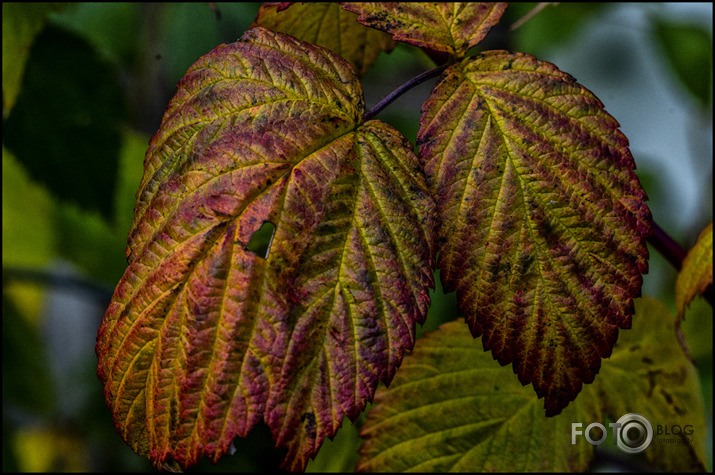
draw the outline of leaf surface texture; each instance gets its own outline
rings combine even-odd
[[[445,52],[459,56],[464,56],[469,48],[479,43],[499,20],[506,9],[506,3],[454,2],[421,3],[417,2],[387,2],[383,3],[365,2],[345,2],[343,7],[360,15],[358,20],[363,24],[392,34],[395,40],[430,49]]]
[[[466,59],[450,67],[425,104],[417,144],[442,219],[438,266],[445,291],[457,290],[457,299],[474,336],[482,336],[484,348],[492,351],[501,364],[512,363],[523,385],[531,383],[539,396],[544,396],[547,414],[556,414],[578,395],[583,382],[592,382],[602,359],[608,356],[621,328],[629,328],[634,298],[639,295],[648,255],[645,240],[650,231],[650,212],[645,204],[646,196],[634,172],[635,165],[624,135],[596,97],[557,67],[524,54],[490,51]]]
[[[175,462],[185,469],[205,454],[215,462],[228,448],[234,436],[244,436],[261,419],[270,427],[277,445],[288,448],[284,467],[300,471],[326,438],[334,435],[345,415],[354,419],[372,397],[378,381],[389,382],[414,339],[415,323],[423,321],[429,302],[434,210],[418,161],[408,142],[391,127],[379,121],[360,122],[364,109],[360,86],[349,64],[329,51],[262,28],[254,28],[237,43],[220,46],[197,61],[182,80],[147,153],[127,254],[131,263],[116,290],[98,335],[99,375],[118,430],[133,449],[159,465]],[[276,227],[265,258],[247,248],[252,236],[266,222]]]

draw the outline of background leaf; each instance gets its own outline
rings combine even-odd
[[[358,20],[365,25],[391,33],[396,40],[419,46],[460,56],[464,56],[469,48],[479,43],[499,20],[506,8],[507,3],[480,3],[476,2],[466,3],[418,3],[406,2],[394,3],[344,2],[343,7],[360,15]]]
[[[407,357],[389,389],[379,388],[372,408],[360,435],[367,440],[361,448],[360,471],[478,472],[567,471],[585,471],[593,456],[593,447],[584,439],[572,447],[570,437],[571,423],[580,420],[600,421],[600,410],[586,394],[557,417],[546,418],[535,394],[517,381],[511,372],[500,367],[489,353],[483,352],[462,322],[449,322],[420,340],[413,353]]]
[[[2,257],[3,269],[25,267],[40,268],[48,264],[57,250],[57,241],[52,224],[55,219],[56,214],[53,208],[53,198],[45,188],[34,183],[12,153],[3,147],[2,154],[2,210],[3,248]],[[38,321],[42,299],[42,291],[35,286],[24,285],[4,279],[3,289],[8,292],[8,297],[25,309],[25,315],[34,323]],[[18,332],[25,331],[19,328]]]
[[[326,2],[304,3],[290,3],[288,8],[283,9],[277,4],[266,4],[262,5],[252,26],[262,26],[269,29],[291,35],[301,40],[325,47],[347,60],[354,68],[358,76],[364,75],[383,51],[390,52],[396,46],[390,35],[364,26],[357,22],[357,16],[353,13],[342,9],[339,4]]]
[[[21,92],[13,109],[3,125],[4,143],[26,167],[32,178],[47,186],[59,198],[75,203],[86,209],[97,211],[109,218],[113,215],[113,194],[115,190],[118,159],[121,141],[119,126],[126,116],[115,72],[111,65],[98,57],[94,50],[82,39],[57,27],[48,26],[36,38],[27,64]]]
[[[675,299],[678,321],[682,319],[688,306],[695,296],[703,293],[708,285],[712,285],[713,281],[713,247],[712,222],[700,232],[695,244],[683,261],[683,265],[676,281],[676,290]]]
[[[128,250],[130,265],[115,292],[98,336],[99,373],[117,428],[136,452],[149,456],[155,464],[194,465],[204,453],[216,462],[236,435],[243,436],[262,419],[268,425],[278,446],[288,448],[284,467],[302,470],[326,437],[333,437],[345,416],[354,419],[372,397],[378,381],[389,382],[414,339],[415,323],[423,321],[429,302],[428,289],[433,285],[431,272],[433,207],[418,161],[407,141],[388,125],[374,120],[360,125],[364,108],[359,84],[348,64],[327,50],[257,27],[235,44],[222,45],[198,60],[184,77],[148,150]],[[267,222],[276,227],[266,258],[246,248],[254,232]]]
[[[3,2],[2,9],[2,47],[3,77],[2,81],[3,97],[3,118],[7,117],[14,104],[20,89],[26,62],[35,37],[44,26],[50,12],[62,10],[62,4],[25,2]]]
[[[492,51],[468,58],[449,68],[424,106],[418,142],[442,220],[438,266],[445,291],[456,290],[458,302],[475,337],[481,335],[485,350],[492,350],[501,364],[512,363],[523,384],[533,383],[538,396],[545,396],[546,414],[556,414],[581,391],[582,382],[592,382],[603,358],[609,356],[620,328],[629,328],[633,307],[632,298],[639,294],[648,254],[644,238],[650,234],[650,212],[645,204],[646,196],[637,179],[627,140],[595,96],[553,65],[523,54]]]
[[[594,448],[581,435],[572,446],[572,423],[582,423],[581,430],[593,422],[604,424],[606,414],[615,421],[629,412],[645,414],[654,426],[654,434],[676,425],[693,428],[692,443],[675,443],[657,435],[644,453],[647,460],[660,469],[667,471],[703,469],[704,446],[707,436],[702,398],[694,368],[677,347],[670,313],[660,302],[645,298],[637,300],[633,330],[622,332],[611,358],[604,363],[601,376],[558,416],[545,417],[534,394],[496,364],[474,341],[462,323],[449,322],[420,340],[414,352],[407,357],[389,389],[380,387],[361,433],[365,439],[358,468],[363,471],[466,471],[471,472],[586,471],[593,460]],[[615,442],[610,436],[602,448],[612,448]]]
[[[679,347],[675,336],[673,315],[661,301],[649,298],[636,299],[636,311],[632,330],[621,332],[612,356],[603,366],[601,373],[593,385],[593,390],[597,393],[606,414],[614,421],[627,413],[633,412],[645,415],[654,427],[654,440],[643,453],[645,459],[660,470],[667,472],[707,470],[705,451],[708,434],[702,393],[695,368]],[[675,437],[672,433],[684,430],[693,432],[685,436]]]

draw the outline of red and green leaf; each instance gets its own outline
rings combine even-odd
[[[327,50],[257,27],[236,43],[220,46],[197,61],[185,75],[148,150],[127,252],[130,264],[115,292],[98,335],[99,374],[118,431],[136,452],[147,456],[158,466],[174,462],[186,469],[204,455],[215,461],[227,451],[234,436],[244,436],[261,419],[270,427],[278,446],[289,448],[284,467],[302,470],[326,437],[333,437],[345,415],[354,419],[372,397],[379,380],[388,383],[414,340],[415,324],[423,321],[429,303],[434,209],[418,160],[407,141],[389,125],[376,121],[361,123],[364,110],[361,87],[348,63]],[[267,221],[276,227],[266,257],[248,250],[252,235]]]
[[[348,61],[354,68],[359,77],[364,75],[374,63],[381,52],[394,50],[395,43],[389,34],[365,26],[359,23],[355,14],[341,8],[339,3],[321,2],[283,4],[271,3],[262,5],[254,22],[253,26],[260,26],[290,35],[307,42],[328,48]]]
[[[558,414],[598,372],[602,358],[609,356],[621,328],[630,328],[634,297],[639,295],[648,255],[645,240],[650,232],[650,212],[645,204],[646,196],[634,172],[635,164],[617,121],[604,111],[602,103],[569,75],[528,55],[491,51],[468,58],[449,68],[424,106],[418,143],[441,218],[439,266],[445,291],[456,290],[458,301],[474,336],[482,336],[483,345],[502,364],[512,363],[522,384],[532,383],[538,395],[544,397],[547,414]]]
[[[387,2],[383,3],[363,2],[345,2],[342,7],[361,15],[358,19],[363,24],[392,34],[394,39],[421,47],[452,54],[460,57],[465,55],[467,50],[479,43],[499,20],[506,9],[507,3],[481,3],[477,2],[455,3],[443,2],[439,3]]]

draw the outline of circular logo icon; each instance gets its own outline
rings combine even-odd
[[[646,417],[640,414],[634,413],[624,414],[617,422],[616,439],[617,446],[623,451],[630,454],[639,453],[643,451],[651,444],[653,437],[653,430],[652,425]]]

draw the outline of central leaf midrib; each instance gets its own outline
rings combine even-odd
[[[239,210],[237,210],[236,215],[223,220],[219,220],[218,224],[209,225],[176,246],[175,249],[189,242],[191,238],[196,236],[205,230],[222,225],[226,226],[231,221],[237,220],[249,206],[255,202],[261,195],[275,187],[284,185],[283,178],[290,175],[293,169],[321,149],[329,146],[343,137],[354,132],[355,129],[351,129],[333,138],[325,144],[321,144],[309,152],[304,153],[304,157],[294,163],[288,161],[284,162],[274,162],[288,165],[283,173],[277,175],[271,184],[263,188],[257,188],[251,198],[245,200],[244,206]],[[236,167],[213,176],[183,196],[178,203],[174,205],[172,212],[163,221],[163,226],[157,228],[151,238],[147,240],[141,254],[137,256],[137,261],[144,254],[148,245],[155,240],[156,236],[165,229],[168,224],[172,223],[172,219],[185,201],[196,194],[200,194],[210,183],[221,178],[226,174],[245,168],[262,165],[264,163],[272,163],[272,162],[263,161],[259,162],[253,162],[241,167]],[[211,247],[220,236],[216,236],[213,240],[204,241],[206,247],[205,251]],[[126,300],[130,301],[137,289],[133,289],[132,293],[128,295]],[[170,254],[167,252],[157,266]]]
[[[608,142],[597,130],[590,128],[582,121],[568,115],[556,107],[542,99],[529,95],[528,99],[538,103],[573,122],[576,119],[576,123],[582,128],[588,131],[590,137],[598,139],[604,145],[616,148],[618,144]],[[547,134],[543,133],[540,128],[530,127],[530,131],[540,136],[543,141],[549,143],[555,151],[567,155],[572,162],[579,162],[572,155],[572,150],[565,150]],[[619,188],[613,188],[605,176],[598,172],[589,174],[590,178],[600,185],[602,189],[621,192]],[[526,98],[510,89],[492,84],[483,84],[489,88],[500,91],[514,98],[512,103],[522,102]],[[615,235],[620,237],[619,243],[627,243],[632,237],[622,235],[619,228],[613,228],[604,220],[602,220],[603,225],[608,227]],[[493,99],[486,93],[479,94],[485,103],[489,104],[490,109],[501,104]],[[623,173],[628,173],[628,169],[616,168],[608,170],[609,175],[614,174],[619,176]],[[524,119],[505,109],[500,107],[502,114],[512,119],[516,118],[520,120]],[[479,91],[481,84],[465,74],[465,79],[471,82],[474,88]],[[602,210],[589,201],[586,201],[588,207],[595,211]],[[621,197],[615,194],[609,196],[612,200]],[[592,171],[592,167],[586,166],[586,170]],[[528,70],[520,72],[527,73],[534,73]],[[563,95],[577,95],[574,93],[564,94]],[[502,131],[505,137],[510,135]],[[567,185],[567,189],[571,190],[573,188]],[[548,97],[555,97],[554,93]],[[621,177],[628,181],[626,177]]]
[[[587,260],[589,269],[598,269],[598,265],[594,265],[592,256],[584,250],[589,247],[583,247],[579,238],[574,235],[569,227],[563,223],[560,219],[556,219],[556,221],[569,238],[582,251],[577,253]],[[514,171],[522,186],[522,202],[525,203],[526,193],[526,189],[529,189],[531,196],[539,203],[539,207],[544,210],[546,217],[548,208],[541,199],[541,195],[533,191],[529,185],[529,182],[523,179],[514,165]],[[482,101],[490,111],[490,116],[494,118],[495,123],[499,124],[500,122],[493,108],[495,104],[484,94],[480,93],[477,87],[477,93],[480,96]],[[532,236],[532,240],[536,246],[541,247],[537,244],[542,240],[535,240],[534,230],[534,226],[527,226],[529,231]],[[504,139],[508,139],[510,136],[500,125],[500,131],[501,135]],[[602,219],[598,221],[605,227],[609,224],[606,221]],[[529,220],[529,214],[524,207],[524,216]],[[589,202],[589,206],[595,210],[600,210],[593,204]],[[558,271],[560,266],[554,265],[549,258],[553,268]],[[504,148],[509,151],[508,143],[504,140]],[[618,229],[609,228],[618,236]],[[514,158],[509,154],[508,161],[513,162]],[[543,248],[541,254],[549,257],[548,253],[544,254]],[[504,111],[500,109],[503,114],[511,116]],[[570,287],[571,294],[574,295],[573,288]],[[548,137],[542,135],[542,138],[548,139]],[[623,237],[618,241],[623,242]],[[598,215],[598,213],[593,214]]]
[[[582,302],[581,294],[574,291],[572,284],[572,279],[570,279],[568,274],[563,274],[559,265],[553,263],[548,253],[541,249],[539,255],[546,257],[550,263],[552,269],[556,270],[562,276],[562,282],[569,290],[569,294],[576,297],[576,301]],[[482,101],[490,112],[489,113],[493,123],[500,129],[501,137],[508,137],[501,126],[499,121],[492,109],[492,105],[490,101],[480,93],[478,89],[475,89],[477,95],[479,95]],[[509,154],[507,160],[507,164],[511,164],[512,168],[522,187],[527,185],[517,171],[514,162],[514,158]],[[532,241],[537,248],[541,248],[540,244],[541,242],[540,235],[535,235],[534,226],[527,226],[528,230],[532,237]],[[593,316],[596,311],[589,309],[588,302],[580,304],[581,313],[590,315],[592,320],[599,320]],[[478,267],[482,269],[482,275],[484,271],[484,267],[483,263],[488,253],[484,252],[482,262]],[[543,296],[551,302],[550,292],[546,291]],[[522,188],[522,203],[526,203],[525,197],[525,188]],[[567,227],[559,220],[556,221],[566,229],[567,234],[571,234]],[[523,212],[526,219],[529,220],[528,211],[524,207]],[[591,342],[591,347],[600,355],[595,343]],[[482,289],[482,285],[477,287],[477,289],[481,296]],[[571,327],[564,319],[560,319],[559,321]],[[502,174],[502,178],[506,175],[507,171],[506,168]],[[506,142],[504,141],[505,150],[509,150]],[[489,230],[493,229],[494,225],[490,223]],[[570,237],[578,243],[580,242],[572,236]],[[543,273],[540,280],[545,281]],[[496,211],[492,216],[492,221],[495,217]],[[539,267],[540,271],[544,271],[541,265]],[[488,232],[486,242],[489,243]],[[500,186],[500,190],[503,190],[503,186]],[[555,312],[549,312],[552,316]],[[557,330],[554,328],[552,334]],[[588,255],[587,259],[592,259]],[[536,300],[537,295],[533,296]],[[538,197],[532,192],[531,194]],[[485,279],[482,277],[482,281]]]

